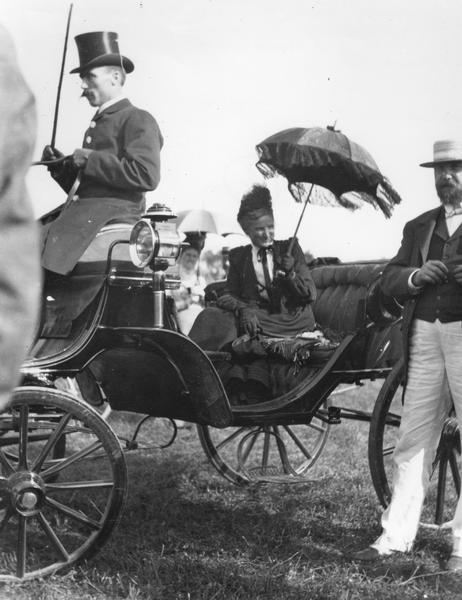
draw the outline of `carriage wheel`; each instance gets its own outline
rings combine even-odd
[[[127,475],[125,461],[118,439],[96,411],[64,392],[51,388],[25,387],[16,389],[10,408],[0,418],[0,582],[30,579],[52,573],[94,553],[103,545],[119,520],[127,489]]]
[[[380,391],[375,404],[372,416],[369,435],[369,464],[373,484],[379,500],[385,508],[391,499],[392,462],[392,456],[397,439],[398,429],[401,419],[401,408],[402,383],[404,368],[401,361],[393,369],[385,381]],[[432,476],[422,516],[422,525],[432,527],[441,525],[452,518],[460,491],[460,465],[461,461],[459,429],[455,418],[449,415],[445,422],[436,457]]]
[[[201,425],[197,426],[201,444],[209,460],[222,476],[236,484],[244,484],[252,482],[263,483],[287,483],[306,482],[309,470],[317,460],[327,440],[329,429],[329,425],[315,416],[310,423],[293,425],[263,425],[232,427],[224,429],[217,429]]]

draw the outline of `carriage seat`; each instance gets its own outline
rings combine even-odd
[[[391,298],[387,298],[380,289],[379,282],[380,275],[386,264],[385,261],[350,263],[317,267],[311,271],[318,293],[313,309],[316,321],[329,338],[334,334],[343,337],[349,333],[362,333],[355,340],[348,354],[352,369],[379,369],[392,367],[402,355],[402,343],[399,318],[401,313],[401,307]]]
[[[313,309],[317,324],[324,330],[344,334],[356,332],[367,324],[371,319],[368,300],[370,291],[373,285],[377,282],[386,262],[365,262],[363,263],[345,263],[334,265],[326,265],[313,268],[311,272],[317,291],[317,296]]]
[[[365,334],[352,349],[352,353],[357,355],[355,359],[362,366],[377,367],[379,356],[381,362],[391,363],[401,354],[399,329],[393,325],[399,315],[399,308],[388,299],[384,299],[378,284],[380,275],[386,263],[385,261],[342,263],[334,262],[322,263],[312,268],[311,273],[317,289],[317,298],[313,306],[316,323],[324,332],[326,336],[334,341],[338,341],[349,334],[361,331]],[[222,349],[217,340],[223,341],[223,331],[229,332],[227,343],[232,337],[232,314],[224,323],[222,311],[208,309],[198,319],[197,326],[193,326],[190,335],[203,349],[212,351]],[[205,291],[205,299],[207,307],[213,307],[218,297],[224,292],[226,281],[218,281],[208,285]],[[382,352],[386,344],[388,348],[386,355]],[[379,326],[366,327],[378,322]],[[234,337],[238,334],[234,331]]]
[[[312,268],[311,273],[317,289],[317,298],[314,304],[313,309],[316,321],[321,328],[340,333],[346,333],[355,332],[365,324],[368,317],[374,321],[378,312],[379,292],[377,285],[379,277],[386,263],[382,261],[378,262],[348,263],[331,263],[321,264]],[[226,280],[211,282],[205,289],[205,300],[206,306],[214,306],[217,300],[224,292],[226,285]],[[373,289],[374,297],[370,296]]]

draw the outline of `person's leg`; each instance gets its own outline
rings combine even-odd
[[[432,464],[438,444],[443,422],[448,412],[450,403],[439,329],[437,324],[416,320],[413,325],[410,344],[408,376],[398,442],[393,456],[394,468],[392,501],[382,516],[383,533],[372,546],[381,554],[386,554],[392,551],[408,551],[411,547],[417,531],[423,503],[431,472]]]
[[[447,373],[449,384],[459,426],[459,431],[462,431],[462,321],[441,324],[443,345]],[[459,499],[452,524],[453,536],[453,544],[452,555],[462,559],[462,495]],[[462,562],[459,567],[462,568]]]

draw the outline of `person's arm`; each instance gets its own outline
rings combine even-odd
[[[280,280],[286,294],[299,300],[311,303],[316,299],[316,287],[312,278],[310,270],[307,264],[302,249],[296,239],[292,249],[292,255],[282,255],[279,259],[283,270],[285,274]]]
[[[239,332],[248,334],[252,338],[256,336],[260,329],[260,323],[255,309],[257,308],[256,303],[249,303],[242,300],[241,295],[240,283],[241,279],[238,265],[242,265],[242,261],[236,261],[233,252],[230,252],[230,263],[225,293],[217,299],[217,306],[229,312],[233,312],[239,323]]]
[[[240,280],[240,273],[233,253],[230,253],[229,269],[224,293],[217,299],[217,306],[225,310],[238,314],[239,309],[243,308],[249,305],[241,299]]]
[[[121,189],[141,191],[152,191],[158,186],[160,179],[160,153],[163,142],[162,136],[156,121],[147,111],[137,110],[131,113],[124,125],[121,133],[123,152],[121,156],[102,150],[92,150],[87,157],[84,172],[85,176],[93,178],[100,183]]]
[[[402,301],[404,301],[412,296],[417,294],[427,285],[433,285],[442,283],[447,279],[448,271],[446,266],[442,261],[436,260],[428,260],[420,268],[412,264],[412,253],[416,243],[412,222],[405,225],[403,232],[403,236],[399,250],[395,257],[388,263],[383,272],[380,283],[382,290],[386,295],[395,297]]]

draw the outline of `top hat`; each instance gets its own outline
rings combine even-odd
[[[433,146],[433,161],[422,163],[419,166],[426,167],[433,167],[439,164],[444,163],[458,161],[462,161],[462,140],[441,140],[435,142]]]
[[[86,33],[75,36],[80,62],[80,66],[71,70],[70,73],[81,73],[96,67],[105,66],[121,66],[127,74],[134,70],[134,65],[131,60],[121,55],[118,46],[118,34],[114,32],[103,32],[99,31]]]

